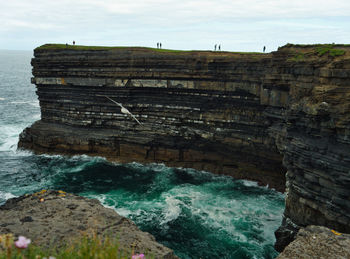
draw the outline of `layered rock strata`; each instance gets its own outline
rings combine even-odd
[[[119,215],[113,210],[102,206],[97,200],[89,199],[59,191],[43,191],[37,193],[10,199],[4,205],[0,206],[0,215],[1,221],[0,230],[0,234],[12,233],[16,236],[23,235],[32,240],[35,245],[46,247],[54,245],[58,247],[70,244],[80,239],[83,235],[116,238],[118,239],[119,247],[120,251],[128,253],[132,251],[135,253],[143,253],[154,256],[154,258],[179,258],[173,254],[172,250],[156,242],[154,237],[150,234],[139,230],[135,224],[130,220]]]
[[[67,47],[55,45],[44,45],[34,51],[32,82],[36,84],[41,110],[41,120],[24,130],[20,137],[19,147],[33,150],[37,152],[100,155],[116,161],[162,162],[170,166],[190,167],[257,181],[283,191],[287,182],[287,195],[285,215],[282,227],[277,233],[280,248],[290,241],[300,226],[315,224],[325,225],[343,232],[350,232],[349,201],[350,187],[349,132],[349,104],[350,68],[349,47],[340,45],[302,46],[288,45],[271,54],[253,54],[218,52],[184,52],[135,48],[111,48]],[[135,118],[127,114],[125,108],[133,114]]]

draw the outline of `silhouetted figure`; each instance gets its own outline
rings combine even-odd
[[[221,51],[221,45],[218,46],[218,51]]]
[[[157,49],[159,49],[159,42],[157,42]]]
[[[263,48],[263,52],[265,53],[266,47],[265,45]]]
[[[214,46],[214,51],[216,51],[217,45],[216,43]]]
[[[73,41],[73,45],[75,45],[75,41]]]
[[[161,50],[162,46],[162,43],[158,43],[161,45],[159,45]]]

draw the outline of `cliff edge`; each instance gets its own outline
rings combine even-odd
[[[197,51],[179,51],[139,48],[70,46],[49,44],[35,49],[32,61],[33,75],[32,82],[36,85],[41,109],[41,120],[24,130],[20,136],[19,147],[33,150],[40,153],[86,154],[104,156],[111,160],[122,162],[138,161],[143,163],[160,162],[170,166],[189,167],[256,181],[286,193],[286,207],[282,226],[277,232],[277,249],[280,250],[293,239],[299,228],[312,224],[326,226],[344,233],[350,233],[350,177],[349,173],[350,129],[350,45],[287,45],[270,54]]]

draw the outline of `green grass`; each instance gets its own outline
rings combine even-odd
[[[145,47],[137,47],[117,46],[87,46],[79,45],[53,44],[46,44],[36,48],[35,50],[46,50],[51,49],[55,50],[56,49],[61,50],[59,49],[79,50],[106,50],[123,49],[128,50],[126,49],[135,50],[150,50],[162,52],[191,52],[191,50],[188,51],[184,50],[179,50],[161,49]]]
[[[0,236],[0,259],[41,259],[45,257],[48,258],[52,256],[58,259],[130,259],[134,253],[131,248],[129,251],[120,248],[117,238],[109,238],[107,237],[103,239],[97,236],[92,237],[84,236],[68,245],[61,247],[44,248],[31,244],[25,249],[19,249],[14,246],[13,237],[11,234]],[[154,258],[154,255],[145,253],[145,259],[149,259]]]
[[[303,53],[297,53],[294,57],[289,60],[299,62],[301,61],[304,61],[305,59],[305,54]]]
[[[345,53],[345,51],[340,49],[336,49],[325,47],[321,48],[317,48],[316,51],[317,51],[319,56],[322,56],[327,53],[331,56],[333,57],[340,56],[344,55]]]
[[[266,55],[266,53],[256,52],[237,52],[221,51],[199,50],[182,50],[166,49],[162,49],[146,47],[140,47],[134,46],[136,47],[118,46],[92,46],[74,45],[68,44],[70,45],[62,44],[45,44],[38,47],[34,51],[49,50],[96,50],[94,51],[103,50],[133,50],[148,51],[152,51],[164,53],[173,53],[177,54],[186,53],[208,53],[220,55],[231,54],[252,55]]]
[[[315,49],[317,53],[320,57],[328,53],[331,57],[341,56],[345,54],[345,51],[341,49],[335,49],[334,46],[335,45],[329,44],[321,46],[320,46]]]
[[[289,51],[292,56],[293,57],[288,58],[289,61],[299,62],[320,57],[327,55],[331,57],[335,57],[344,55],[347,51],[343,49],[339,49],[342,47],[345,48],[350,46],[344,45],[326,44],[304,45],[298,45],[288,44],[283,47],[279,49],[285,48]]]

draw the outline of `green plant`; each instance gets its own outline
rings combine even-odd
[[[318,55],[320,57],[327,53],[332,57],[341,56],[345,54],[345,51],[340,49],[335,49],[333,45],[331,44],[327,44],[322,46],[316,47],[316,51]]]
[[[106,237],[102,238],[96,235],[92,237],[85,235],[74,241],[69,245],[45,248],[31,244],[24,248],[18,248],[15,244],[13,234],[7,234],[5,235],[0,235],[0,259],[53,259],[123,259],[138,258],[154,258],[154,256],[146,252],[144,257],[142,257],[138,254],[135,255],[132,249],[127,250],[121,249],[117,238]]]
[[[305,54],[303,53],[296,53],[294,57],[289,60],[293,61],[297,61],[295,62],[304,61],[305,57]]]

